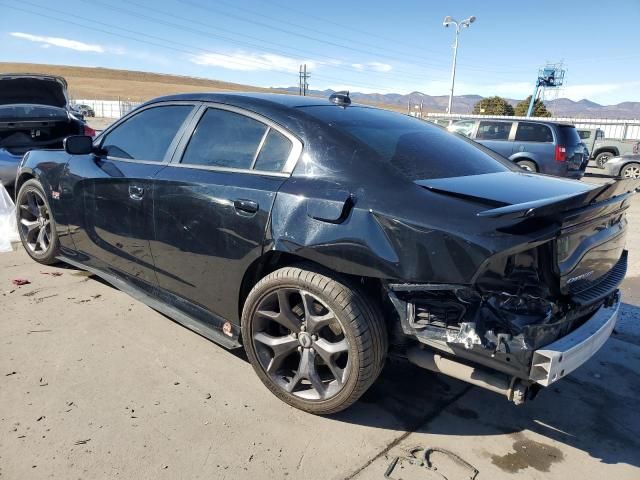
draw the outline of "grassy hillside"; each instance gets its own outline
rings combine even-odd
[[[177,93],[203,91],[274,91],[269,89],[220,81],[191,77],[114,69],[67,66],[21,63],[8,63],[0,62],[0,73],[40,73],[58,75],[64,77],[69,85],[70,94],[72,98],[109,99],[119,99],[146,100],[158,96]]]
[[[105,100],[128,99],[136,101],[143,101],[159,96],[177,93],[211,91],[247,91],[289,93],[275,89],[271,89],[208,79],[174,75],[114,69],[40,64],[0,62],[0,73],[38,73],[58,75],[64,77],[68,83],[71,98],[80,99],[101,99]],[[397,106],[359,99],[360,103],[365,103],[395,110],[401,110]]]

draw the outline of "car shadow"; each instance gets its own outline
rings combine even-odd
[[[559,382],[542,390],[535,399],[521,406],[516,406],[500,395],[418,368],[406,362],[390,362],[379,379],[351,409],[329,417],[336,421],[359,424],[377,428],[410,431],[432,435],[479,437],[478,442],[482,443],[482,437],[501,435],[520,435],[527,431],[536,433],[584,452],[606,464],[624,463],[640,467],[640,416],[637,412],[640,395],[640,343],[627,341],[628,333],[615,333],[599,353],[586,364]],[[624,304],[622,311],[640,321],[640,307]]]
[[[330,420],[399,432],[412,432],[434,435],[477,437],[480,443],[483,437],[506,435],[520,435],[528,431],[582,451],[606,464],[624,463],[640,467],[640,417],[637,413],[640,389],[640,328],[634,325],[640,325],[640,307],[623,303],[618,327],[600,352],[586,364],[556,384],[541,390],[536,399],[521,406],[514,405],[502,396],[451,378],[422,369],[396,357],[390,358],[381,375],[357,403],[345,411],[325,417]],[[243,348],[227,351],[231,355],[248,362]],[[73,267],[68,268],[78,272],[111,287],[109,283]]]

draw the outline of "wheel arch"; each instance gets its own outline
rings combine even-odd
[[[17,195],[22,185],[27,181],[31,179],[36,179],[37,181],[37,176],[31,171],[24,171],[20,173],[16,179],[15,188],[15,194]]]
[[[601,147],[594,151],[591,158],[595,158],[599,155],[603,153],[610,153],[614,155],[614,156],[618,156],[619,152],[617,148],[612,146],[608,146],[604,147]]]
[[[318,262],[299,255],[287,252],[275,250],[271,250],[266,252],[252,263],[246,270],[241,283],[239,291],[238,304],[238,318],[241,319],[243,307],[249,293],[254,286],[263,278],[272,272],[278,269],[290,266],[310,266],[325,272],[329,275],[333,274],[340,277],[348,279],[353,283],[360,285],[363,289],[372,299],[377,301],[380,297],[379,293],[382,287],[382,280],[378,278],[359,276],[336,271]],[[377,297],[374,293],[378,292]]]

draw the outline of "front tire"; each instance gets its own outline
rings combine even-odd
[[[625,179],[629,178],[638,179],[640,178],[640,163],[631,163],[626,165],[621,169],[620,176],[621,178]]]
[[[242,319],[242,337],[248,357],[259,378],[272,393],[291,406],[313,414],[331,414],[344,410],[356,401],[375,381],[383,367],[387,350],[387,336],[383,318],[379,310],[358,287],[339,277],[312,268],[286,267],[275,271],[260,280],[250,292],[244,305]]]
[[[56,225],[43,189],[40,183],[34,179],[30,179],[21,186],[16,197],[16,210],[18,229],[21,241],[25,249],[32,259],[42,264],[49,265],[57,262],[56,257],[59,253],[59,241],[56,231]]]

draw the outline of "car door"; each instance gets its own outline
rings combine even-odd
[[[148,241],[153,235],[151,179],[169,160],[184,126],[196,107],[193,103],[149,106],[127,117],[106,132],[98,141],[98,154],[72,158],[69,167],[70,178],[74,178],[73,190],[77,205],[81,205],[81,210],[77,209],[78,227],[73,230],[72,237],[79,256],[78,260],[90,266],[122,276],[147,291],[158,285]]]
[[[509,121],[484,120],[479,122],[477,130],[475,134],[475,140],[490,149],[507,158],[511,155],[513,146],[510,140],[510,134],[514,123]]]
[[[535,162],[540,172],[553,174],[558,173],[549,167],[555,167],[554,163],[555,149],[554,136],[550,127],[541,123],[519,121],[515,135],[513,147],[514,162],[520,158],[524,158]]]
[[[151,248],[157,270],[159,285],[163,291],[186,299],[191,303],[221,318],[237,322],[239,290],[245,271],[261,255],[271,209],[276,193],[289,174],[302,149],[302,143],[291,134],[267,119],[233,107],[219,105],[203,107],[192,135],[184,137],[173,160],[154,177],[154,202],[155,236]]]

